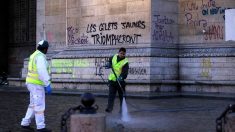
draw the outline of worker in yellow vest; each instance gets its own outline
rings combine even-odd
[[[49,46],[48,42],[46,40],[42,40],[38,43],[37,50],[30,56],[28,66],[28,73],[26,79],[26,84],[27,88],[30,93],[30,101],[25,117],[22,119],[21,124],[22,129],[32,131],[34,130],[30,125],[32,119],[35,118],[37,128],[37,132],[51,132],[51,130],[47,129],[45,126],[44,109],[45,111],[45,91],[49,94],[51,94],[51,88],[50,83],[51,85],[51,79],[49,75],[49,66],[46,57],[45,53],[46,55]]]
[[[129,67],[128,60],[125,56],[126,52],[126,49],[122,47],[121,49],[120,47],[118,54],[116,54],[110,58],[108,63],[106,66],[106,68],[112,68],[112,70],[110,74],[108,79],[109,85],[109,89],[108,104],[106,109],[104,110],[109,113],[112,112],[115,98],[117,91],[119,95],[120,105],[120,111],[121,113],[121,109],[123,98],[123,97],[125,90],[125,85],[126,85],[124,80],[127,78]],[[121,86],[121,87],[119,86],[118,81],[120,82]],[[114,70],[115,74],[113,72]]]

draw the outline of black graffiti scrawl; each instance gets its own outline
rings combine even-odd
[[[93,41],[93,44],[98,45],[109,45],[126,44],[137,44],[139,40],[139,39],[142,35],[137,33],[131,34],[119,34],[109,33],[112,31],[116,30],[120,30],[139,29],[144,29],[146,28],[145,21],[144,21],[138,20],[140,21],[130,22],[120,22],[122,23],[115,22],[111,22],[96,24],[88,24],[86,33],[91,34],[91,37]]]

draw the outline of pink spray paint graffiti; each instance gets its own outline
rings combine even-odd
[[[79,44],[80,45],[84,44],[88,44],[88,36],[84,35],[86,34],[81,34],[83,35],[79,37],[78,35],[79,33],[79,29],[77,28],[75,28],[71,26],[67,28],[68,32],[68,45],[75,45]]]

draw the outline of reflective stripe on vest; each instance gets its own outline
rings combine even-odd
[[[39,79],[39,75],[37,71],[37,67],[35,62],[35,58],[38,56],[43,55],[41,56],[45,56],[44,54],[37,50],[30,56],[28,66],[28,73],[26,78],[26,82],[29,83],[40,85],[44,85],[44,83]]]
[[[117,76],[118,77],[119,77],[122,71],[122,67],[127,63],[128,63],[128,59],[126,58],[118,62],[117,63],[117,58],[118,54],[116,54],[112,59],[112,65],[113,69]],[[116,81],[116,78],[113,72],[111,72],[109,76],[109,80]]]

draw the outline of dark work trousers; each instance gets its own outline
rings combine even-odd
[[[107,109],[111,110],[111,111],[113,110],[114,102],[116,95],[117,91],[119,95],[120,105],[120,111],[121,109],[123,99],[123,95],[124,93],[122,92],[125,92],[125,83],[124,81],[120,81],[120,83],[122,87],[121,89],[117,81],[116,82],[112,81],[109,81],[109,89],[108,104]]]

